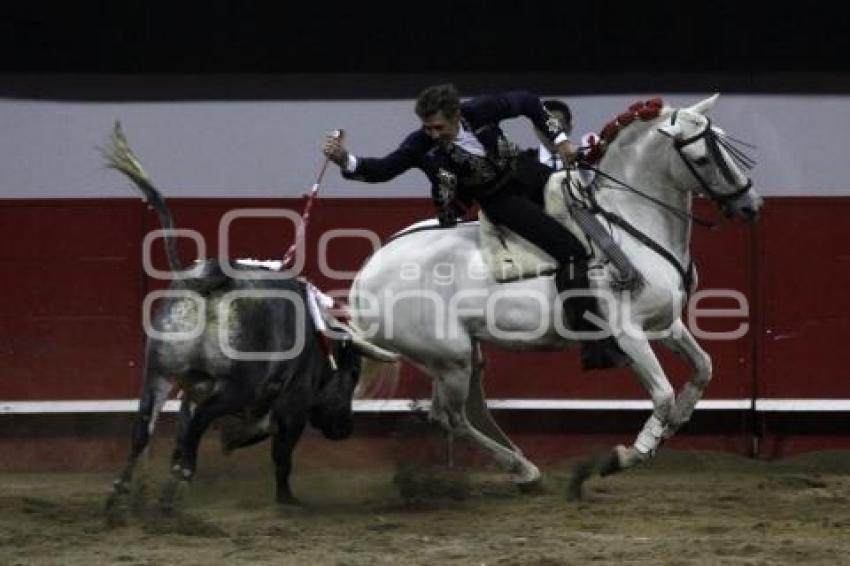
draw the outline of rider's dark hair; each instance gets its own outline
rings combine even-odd
[[[560,100],[554,99],[547,99],[542,101],[544,108],[551,112],[558,112],[564,115],[565,127],[570,125],[572,121],[571,111],[567,103]]]
[[[426,88],[421,92],[417,98],[415,109],[417,116],[424,119],[440,111],[447,117],[453,116],[459,111],[460,105],[459,93],[453,84],[443,84]]]

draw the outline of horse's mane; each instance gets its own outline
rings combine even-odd
[[[588,150],[584,157],[585,162],[592,164],[597,163],[602,157],[607,149],[621,133],[628,126],[634,122],[649,122],[672,111],[669,107],[665,107],[663,101],[659,96],[643,101],[638,101],[629,106],[627,110],[619,114],[603,126],[598,135],[591,136],[588,142]]]

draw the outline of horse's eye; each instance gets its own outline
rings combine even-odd
[[[709,163],[709,158],[705,156],[704,156],[697,158],[694,160],[694,164],[698,166],[703,166]]]

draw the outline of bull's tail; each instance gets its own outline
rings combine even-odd
[[[130,179],[143,195],[143,200],[155,209],[158,215],[163,232],[167,257],[170,269],[175,272],[183,271],[176,249],[176,241],[173,236],[174,224],[172,215],[161,194],[152,183],[149,177],[130,147],[121,127],[120,122],[116,122],[108,147],[101,150],[107,162],[107,166],[123,173]]]

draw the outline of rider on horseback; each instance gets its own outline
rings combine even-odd
[[[328,136],[323,147],[325,155],[340,167],[345,178],[369,182],[387,181],[414,167],[421,169],[432,182],[432,194],[442,226],[453,226],[463,211],[476,201],[492,222],[510,229],[546,252],[556,260],[561,268],[555,279],[560,291],[587,285],[586,273],[587,259],[584,247],[568,230],[536,204],[533,197],[542,191],[539,175],[526,174],[517,145],[509,140],[498,125],[503,120],[523,115],[551,140],[564,163],[573,163],[578,155],[560,121],[546,110],[538,97],[526,92],[515,92],[478,96],[462,103],[454,86],[449,84],[429,87],[418,96],[415,109],[423,127],[408,135],[396,150],[381,158],[355,157],[346,150],[339,137]],[[624,366],[625,357],[609,336],[603,340],[583,343],[582,363],[586,370]],[[582,315],[596,310],[596,301],[589,296],[568,300],[575,330],[595,332],[599,330]]]

